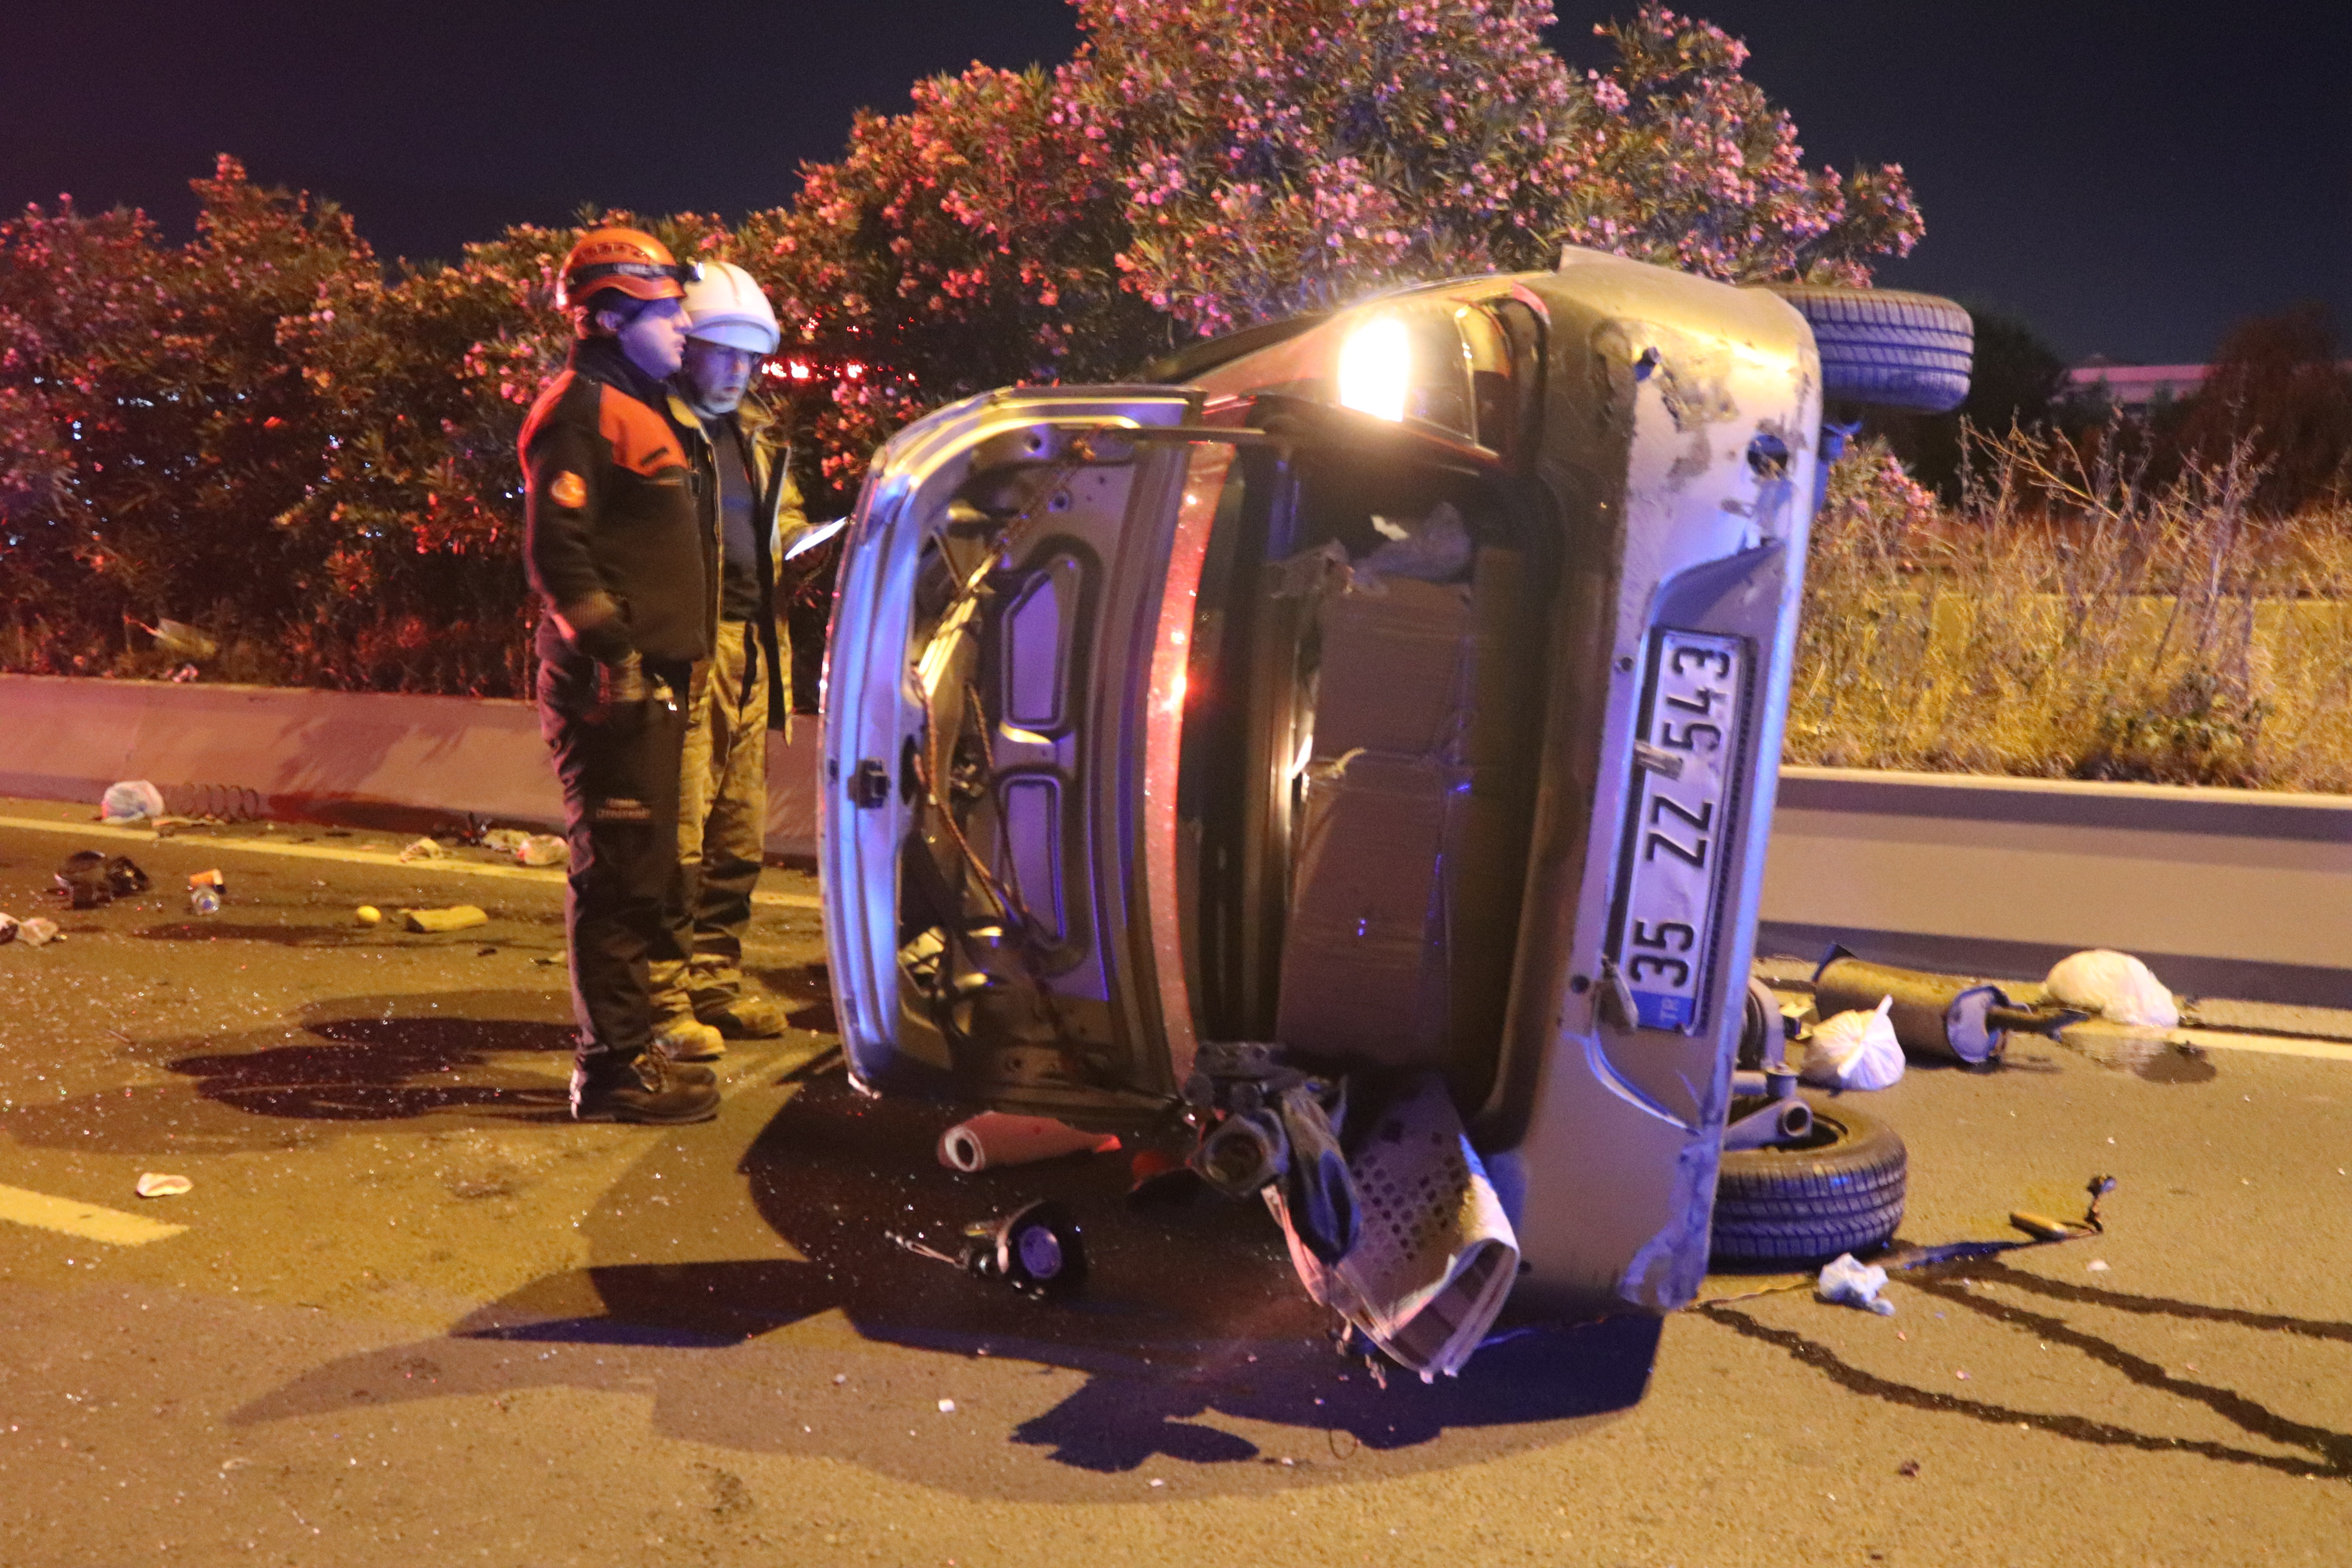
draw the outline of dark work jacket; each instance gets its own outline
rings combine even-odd
[[[607,663],[635,653],[656,664],[683,665],[703,655],[710,641],[713,604],[703,591],[698,515],[687,457],[664,412],[665,388],[633,367],[609,338],[575,342],[568,368],[544,389],[525,421],[520,447],[526,486],[526,558],[530,584],[546,608],[540,634],[541,657],[551,657],[567,645]]]
[[[750,626],[764,656],[763,668],[769,694],[768,721],[770,729],[789,730],[790,636],[776,609],[774,584],[782,551],[807,527],[802,498],[790,471],[790,450],[778,422],[749,393],[734,413],[719,416],[732,422],[751,463],[757,581],[761,608]],[[703,591],[710,627],[704,658],[715,648],[723,590],[721,558],[723,532],[716,449],[704,430],[702,418],[682,396],[673,391],[665,401],[669,423],[693,469],[703,571]]]

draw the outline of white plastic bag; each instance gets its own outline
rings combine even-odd
[[[160,818],[165,815],[165,804],[160,790],[151,782],[140,780],[114,783],[104,792],[100,805],[100,819],[110,824]]]
[[[2088,950],[2066,957],[2051,970],[2043,984],[2053,999],[2065,1005],[2091,1011],[2110,1021],[2159,1029],[2177,1028],[2180,1018],[2173,996],[2141,959],[2112,950]]]
[[[1843,1254],[1822,1268],[1817,1283],[1818,1295],[1825,1303],[1854,1305],[1882,1316],[1895,1314],[1895,1305],[1879,1295],[1887,1282],[1887,1272],[1882,1266],[1864,1266],[1850,1253]]]
[[[1822,1088],[1867,1090],[1886,1089],[1903,1077],[1906,1058],[1888,1016],[1893,998],[1886,996],[1874,1012],[1849,1011],[1836,1015],[1815,1026],[1800,1076],[1804,1082]]]

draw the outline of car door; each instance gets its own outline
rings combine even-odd
[[[1172,387],[1072,387],[991,393],[940,410],[900,432],[877,456],[846,538],[826,664],[820,849],[835,1005],[853,1074],[868,1088],[920,1089],[1097,1125],[1128,1124],[1163,1113],[1192,1061],[1173,816],[1194,596],[1232,446],[1197,436],[1198,395]]]

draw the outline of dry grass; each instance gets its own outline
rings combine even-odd
[[[2065,443],[2018,435],[1977,442],[1974,483],[1958,509],[1941,509],[1902,477],[1881,448],[1864,447],[1839,465],[1813,535],[1788,731],[1787,760],[1817,764],[2352,793],[2352,509],[2339,505],[2277,521],[2256,520],[2248,508],[2258,474],[2243,455],[2158,489],[2118,465],[2082,458]]]

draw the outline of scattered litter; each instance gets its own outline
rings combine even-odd
[[[942,1398],[938,1401],[938,1410],[942,1414],[951,1414],[956,1412],[956,1405],[954,1400],[950,1398]]]
[[[193,625],[173,619],[160,617],[154,626],[147,628],[152,636],[157,650],[184,660],[210,658],[218,652],[217,641]]]
[[[125,823],[163,817],[167,809],[162,793],[151,781],[117,781],[104,792],[100,804],[100,820],[109,823]]]
[[[524,838],[513,851],[517,862],[527,867],[562,867],[569,864],[569,844],[563,837],[551,835],[534,835]]]
[[[101,907],[118,898],[128,898],[147,890],[152,884],[147,873],[125,857],[108,857],[100,851],[85,849],[68,855],[54,874],[55,885],[76,910]]]
[[[1896,1307],[1880,1295],[1887,1281],[1887,1272],[1884,1267],[1861,1264],[1850,1252],[1839,1256],[1822,1269],[1817,1285],[1819,1298],[1826,1303],[1855,1306],[1884,1316],[1895,1314]]]
[[[2049,972],[2043,984],[2053,997],[2071,1006],[2086,1009],[2112,1022],[2159,1029],[2172,1029],[2179,1025],[2179,1010],[2171,994],[2139,958],[2112,950],[2087,950],[2064,958]]]
[[[976,1279],[1002,1281],[1021,1293],[1040,1300],[1059,1299],[1081,1287],[1088,1270],[1082,1232],[1075,1218],[1058,1204],[1042,1199],[1028,1205],[999,1221],[975,1223],[965,1227],[965,1243],[960,1254],[950,1255],[898,1233],[886,1233],[888,1240],[917,1255],[956,1267]]]
[[[400,913],[407,930],[414,932],[436,933],[458,931],[488,923],[488,915],[479,908],[469,904],[434,909],[403,909]]]
[[[15,917],[0,912],[0,945],[15,941],[18,935],[20,925]]]
[[[355,920],[360,925],[372,927],[379,924],[383,919],[382,910],[372,905],[361,905],[354,911]]]
[[[1152,1488],[1163,1488],[1166,1484],[1163,1479],[1155,1478],[1150,1479],[1149,1484]]]
[[[1913,1459],[1906,1459],[1897,1467],[1897,1475],[1907,1478],[1915,1478],[1920,1473],[1921,1468],[1919,1461]]]
[[[479,842],[482,847],[503,854],[513,854],[520,850],[530,836],[521,830],[509,828],[494,828],[484,832]]]
[[[948,1129],[940,1139],[936,1152],[941,1165],[968,1174],[986,1169],[1028,1163],[1076,1152],[1105,1152],[1118,1150],[1121,1142],[1116,1135],[1086,1131],[1052,1118],[1015,1115],[992,1111],[974,1116]]]
[[[2084,1228],[2031,1211],[2011,1211],[2009,1218],[2011,1226],[2041,1240],[2063,1240],[2083,1233]]]
[[[2086,1271],[2108,1271],[2110,1267],[2105,1259],[2095,1259],[2085,1265]]]
[[[452,852],[431,837],[421,837],[404,847],[397,855],[398,861],[404,864],[418,860],[434,860],[449,858]]]
[[[134,1191],[142,1198],[152,1198],[183,1194],[193,1190],[193,1180],[184,1175],[143,1172],[137,1180]]]
[[[839,1385],[845,1384],[847,1380],[845,1374],[835,1374],[833,1381],[835,1385]]]
[[[1828,1018],[1816,1026],[1810,1040],[1801,1075],[1803,1081],[1822,1088],[1866,1090],[1884,1089],[1899,1080],[1905,1069],[1905,1054],[1889,1017],[1894,997],[1887,995],[1870,1012],[1844,1011]]]
[[[23,921],[17,928],[17,937],[28,946],[40,947],[52,942],[62,941],[64,937],[56,922],[41,916]]]
[[[189,900],[191,909],[199,914],[209,914],[217,911],[226,900],[226,880],[222,872],[215,868],[192,874],[189,879]]]
[[[500,950],[495,945],[486,944],[477,948],[476,957],[485,957],[494,955]]]
[[[1959,1369],[1956,1369],[1955,1373],[1956,1378],[1961,1380],[1969,1380],[1969,1374],[1967,1371]]]

